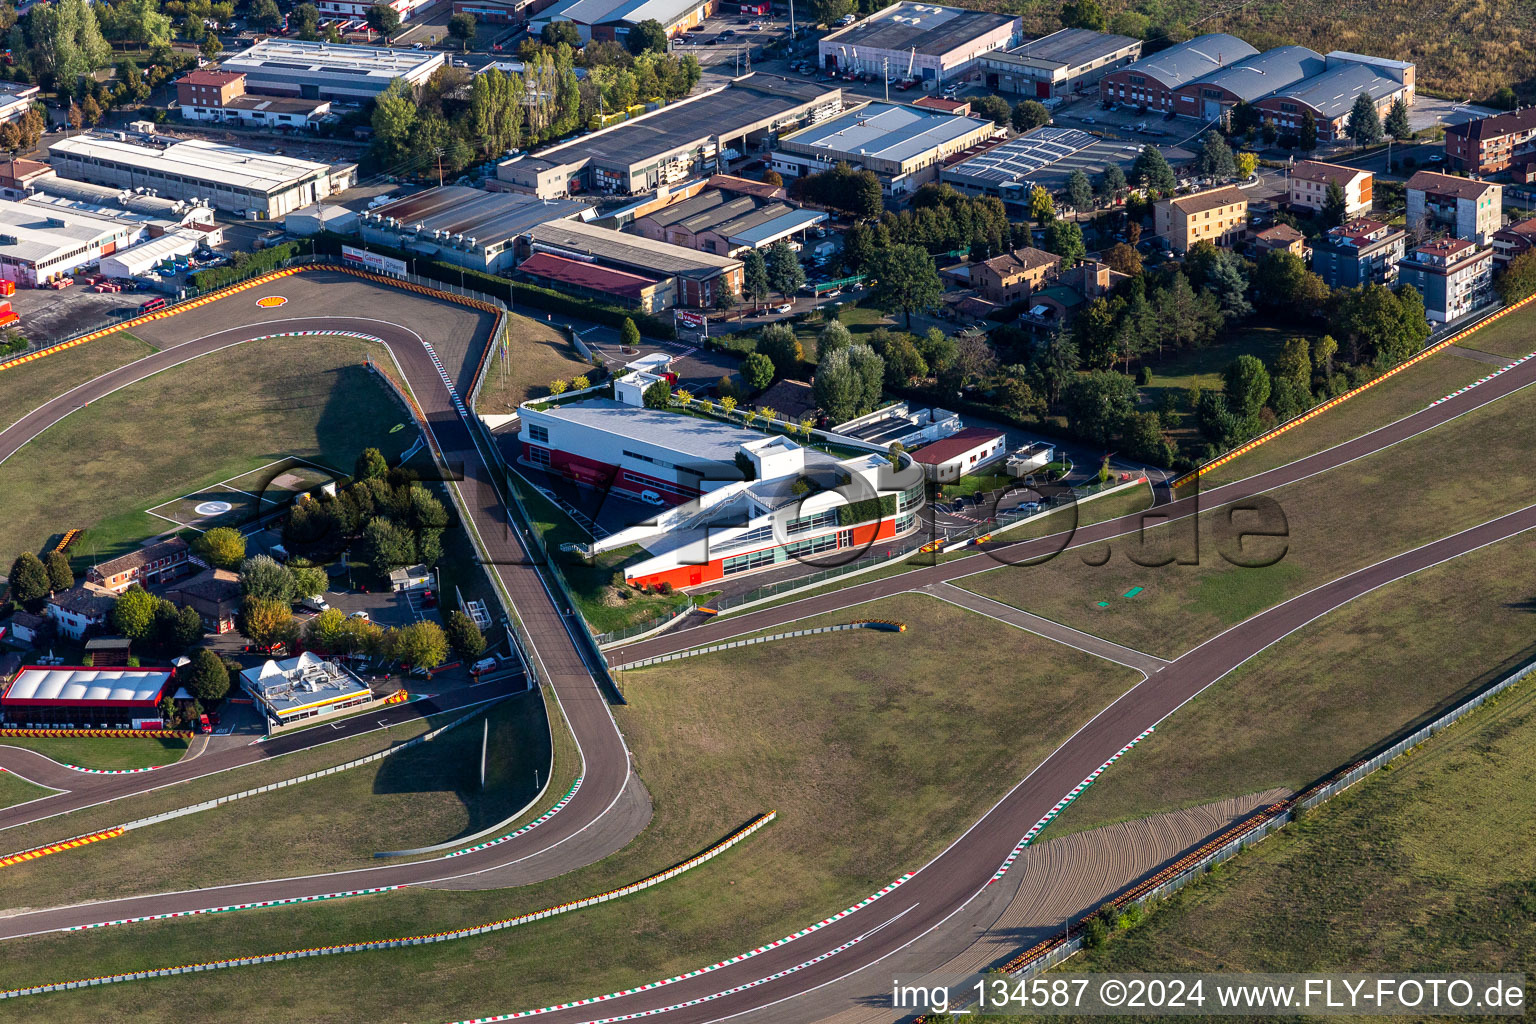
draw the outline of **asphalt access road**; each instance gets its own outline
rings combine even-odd
[[[561,812],[520,838],[459,857],[382,866],[297,879],[286,879],[127,899],[14,916],[0,921],[0,938],[103,920],[388,885],[418,884],[455,879],[520,863],[525,877],[549,877],[591,863],[626,844],[648,820],[648,799],[631,769],[628,751],[572,633],[573,622],[556,606],[509,522],[486,467],[425,344],[463,345],[450,330],[460,309],[396,289],[332,271],[316,271],[277,281],[271,288],[245,291],[183,315],[145,324],[134,333],[165,349],[78,387],[41,407],[0,433],[0,462],[52,423],[117,388],[178,363],[265,335],[311,330],[334,330],[380,338],[398,363],[446,464],[462,472],[452,480],[531,640],[535,665],[542,682],[551,686],[582,753],[582,785]],[[255,299],[269,290],[290,299],[277,313],[294,309],[300,296],[305,308],[367,310],[372,316],[285,316],[254,306]],[[470,370],[453,374],[456,388],[466,385],[479,354],[471,345],[461,364]],[[167,770],[119,778],[146,788],[161,783]],[[483,350],[484,333],[473,342]]]
[[[667,985],[585,1006],[542,1014],[542,1019],[563,1024],[666,1009],[669,1019],[685,1024],[717,1020],[806,992],[878,962],[948,919],[974,898],[1021,837],[1063,795],[1137,735],[1264,648],[1343,603],[1408,574],[1536,527],[1535,505],[1360,570],[1261,613],[1192,650],[1134,687],[1085,725],[938,857],[888,896],[796,940],[735,963]],[[995,552],[846,589],[836,594],[753,613],[630,646],[619,657],[619,661],[674,650],[901,592],[983,569]],[[1503,375],[1462,396],[1318,455],[1207,494],[1205,503],[1224,502],[1282,485],[1377,451],[1530,383],[1536,364]],[[1142,515],[1079,530],[1074,544],[1120,536],[1138,529]],[[999,547],[1017,558],[1060,548],[1060,537]],[[1198,509],[1192,498],[1158,508],[1159,515],[1190,515]],[[74,912],[72,908],[27,916],[45,922]],[[547,636],[547,618],[534,638]]]

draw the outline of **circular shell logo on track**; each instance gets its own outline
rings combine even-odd
[[[263,297],[257,300],[256,304],[260,307],[265,308],[272,308],[280,306],[288,302],[287,298],[282,296],[273,295]]]

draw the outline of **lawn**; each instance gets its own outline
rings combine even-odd
[[[515,314],[508,314],[511,350],[504,355],[500,349],[492,356],[476,409],[479,413],[488,415],[512,413],[524,401],[550,395],[549,384],[559,378],[568,382],[583,373],[596,380],[599,375],[588,361],[582,359],[566,336],[555,328]]]
[[[2,737],[0,744],[32,750],[58,762],[84,768],[118,770],[167,765],[179,761],[188,749],[188,740],[180,738],[64,738]]]
[[[0,523],[0,553],[34,549],[66,528],[87,529],[73,549],[77,573],[90,563],[123,554],[171,525],[142,511],[290,454],[349,468],[362,447],[375,446],[392,459],[416,439],[407,413],[361,363],[371,344],[343,337],[273,339],[223,350],[172,368],[124,388],[72,414],[21,449],[0,468],[0,487],[6,494],[6,515]]]
[[[1484,377],[1496,367],[1445,351],[1410,367],[1308,422],[1209,472],[1201,480],[1206,487],[1241,479],[1338,445],[1422,409],[1434,401]],[[1536,308],[1526,308],[1476,332],[1463,341],[1464,346],[1485,351],[1523,355],[1536,349],[1530,339],[1536,335]]]
[[[28,782],[5,770],[0,769],[0,807],[9,807],[43,797],[56,791]]]
[[[856,342],[864,335],[882,327],[895,331],[903,329],[893,316],[877,309],[845,304],[840,310],[837,318],[847,327]],[[790,324],[801,344],[805,361],[813,365],[818,361],[817,338],[829,321],[824,317]],[[744,354],[754,351],[763,328],[755,327],[749,330],[718,335],[714,340],[726,348]]]
[[[1155,909],[1139,926],[1112,939],[1105,947],[1069,961],[1063,970],[1103,972],[1411,972],[1536,971],[1535,845],[1524,840],[1536,831],[1536,789],[1528,785],[1536,770],[1536,687],[1526,684],[1285,829]]]
[[[999,569],[963,582],[974,591],[1158,656],[1172,657],[1225,628],[1280,601],[1350,571],[1521,507],[1536,493],[1536,470],[1528,456],[1529,437],[1536,428],[1536,394],[1524,390],[1371,456],[1269,493],[1282,511],[1288,538],[1247,540],[1239,556],[1222,510],[1207,511],[1200,519],[1198,565],[1145,566],[1132,561],[1131,554],[1146,562],[1193,555],[1192,519],[1148,529],[1141,550],[1133,537],[1092,545],[1038,566]],[[1232,520],[1240,529],[1280,523],[1275,518],[1240,512]],[[1470,451],[1477,451],[1477,473],[1446,473]],[[1245,568],[1228,561],[1227,555],[1269,562],[1278,551],[1284,556],[1263,567]]]
[[[1051,826],[1050,835],[1281,786],[1297,789],[1362,755],[1396,733],[1410,729],[1536,654],[1530,581],[1536,572],[1536,548],[1528,538],[1516,538],[1476,551],[1368,594],[1296,633],[1253,659],[1177,712],[1096,783]]]
[[[629,705],[613,709],[655,804],[655,817],[640,838],[603,863],[539,885],[501,892],[403,892],[288,911],[262,912],[8,943],[0,967],[0,987],[39,977],[59,977],[365,936],[404,934],[496,917],[582,895],[668,867],[770,809],[780,820],[741,846],[666,885],[573,916],[461,942],[220,972],[109,993],[81,991],[17,1008],[30,1021],[79,1019],[129,998],[139,1021],[181,1020],[190,1002],[201,1020],[247,1020],[250,991],[261,991],[265,1021],[446,1019],[522,1009],[654,980],[782,936],[855,901],[931,858],[1098,708],[1133,684],[1136,674],[927,597],[904,594],[824,621],[874,617],[906,620],[907,633],[855,632],[806,637],[712,655],[629,675]],[[969,673],[956,685],[956,643],[963,643],[966,663],[1010,666],[1007,672]]]
[[[196,816],[134,830],[112,842],[10,868],[8,879],[27,893],[28,906],[45,906],[142,894],[160,886],[153,878],[195,879],[200,886],[309,874],[372,865],[374,852],[419,847],[470,835],[507,818],[534,799],[534,771],[548,773],[549,736],[541,694],[528,691],[491,708],[487,783],[479,788],[483,722],[479,717],[427,743],[374,763],[296,786],[228,803]]]
[[[77,385],[156,351],[153,346],[126,331],[61,351],[38,360],[0,373],[0,430],[8,427],[45,402]]]

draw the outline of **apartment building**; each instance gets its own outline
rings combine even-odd
[[[1305,160],[1294,164],[1289,175],[1288,201],[1291,207],[1318,213],[1324,209],[1329,185],[1336,185],[1345,192],[1346,218],[1354,218],[1368,214],[1372,207],[1374,177],[1371,172],[1351,167],[1319,161]]]
[[[1420,246],[1408,253],[1398,265],[1401,282],[1419,291],[1423,297],[1427,318],[1433,322],[1448,322],[1474,311],[1490,300],[1493,264],[1493,249],[1479,246],[1464,238],[1448,238]]]
[[[1353,287],[1369,283],[1390,284],[1398,279],[1398,264],[1405,254],[1407,233],[1403,230],[1368,218],[1356,218],[1343,225],[1332,228],[1324,239],[1314,245],[1312,253],[1312,268],[1331,288]]]
[[[1494,174],[1508,170],[1520,158],[1536,151],[1536,106],[1483,118],[1447,127],[1444,140],[1446,164],[1449,169],[1480,175]]]
[[[1406,184],[1407,230],[1422,235],[1444,231],[1485,246],[1502,223],[1502,186],[1495,183],[1429,171],[1418,171]]]
[[[971,281],[977,286],[980,296],[988,301],[1001,305],[1009,304],[1026,298],[1056,276],[1060,266],[1060,256],[1030,246],[972,265],[971,270]]]
[[[1157,201],[1155,208],[1155,232],[1169,242],[1175,252],[1184,253],[1197,241],[1208,241],[1228,247],[1246,232],[1248,200],[1246,194],[1232,185],[1179,197]]]
[[[1504,270],[1511,261],[1536,245],[1536,216],[1505,226],[1492,235],[1495,269]]]

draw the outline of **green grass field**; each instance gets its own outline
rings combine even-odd
[[[58,762],[85,768],[112,770],[139,768],[171,764],[181,759],[188,750],[188,741],[180,738],[62,738],[0,737],[0,744],[32,750]]]
[[[661,887],[569,917],[458,943],[223,972],[113,992],[78,992],[0,1011],[38,1021],[76,1019],[131,998],[137,1020],[180,1020],[190,1002],[204,1021],[243,1020],[249,1013],[248,992],[262,991],[265,1021],[446,1019],[514,1010],[654,980],[786,934],[851,903],[929,859],[1096,709],[1135,682],[1135,674],[943,603],[908,594],[827,618],[882,617],[912,622],[908,633],[851,632],[804,638],[718,654],[630,674],[627,706],[614,709],[655,805],[650,827],[626,849],[599,864],[546,883],[496,893],[406,891],[289,911],[257,912],[8,943],[0,985],[264,949],[424,931],[503,916],[597,891],[672,865],[770,809],[780,812],[777,822],[730,853]],[[956,637],[968,663],[1011,665],[1007,673],[967,673],[964,686],[955,685]]]
[[[1504,317],[1493,323],[1481,328],[1465,339],[1458,342],[1458,346],[1515,358],[1526,356],[1536,351],[1536,311],[1528,308]]]
[[[1171,564],[1155,568],[1131,561],[1132,553],[1146,563],[1177,555],[1188,558],[1195,549],[1189,519],[1148,530],[1145,548],[1127,538],[1068,552],[1043,566],[998,569],[962,582],[969,589],[1149,653],[1169,658],[1256,612],[1339,575],[1523,506],[1536,491],[1536,469],[1528,457],[1528,440],[1536,424],[1536,395],[1524,390],[1369,457],[1274,491],[1268,496],[1282,509],[1288,538],[1279,543],[1265,539],[1234,542],[1221,509],[1205,513],[1200,520],[1199,565]],[[1261,569],[1232,565],[1227,556],[1246,559],[1279,549],[1285,556]],[[1478,473],[1455,472],[1466,452],[1477,450]],[[1232,519],[1239,528],[1259,523],[1259,516],[1245,512]]]
[[[0,552],[35,550],[50,536],[73,526],[87,529],[72,551],[77,570],[135,548],[142,540],[172,527],[142,511],[290,454],[348,467],[362,448],[374,445],[392,459],[416,439],[414,429],[394,430],[410,416],[361,364],[370,344],[342,337],[275,338],[210,354],[126,387],[67,417],[21,449],[0,468],[0,485],[7,494],[6,515],[0,522]]]
[[[550,749],[542,695],[530,691],[491,708],[487,785],[479,787],[483,719],[476,718],[431,742],[374,763],[303,784],[225,804],[194,817],[134,830],[110,843],[81,849],[68,857],[45,858],[14,867],[13,883],[25,886],[31,906],[113,898],[144,893],[146,879],[156,877],[194,878],[201,887],[273,877],[274,862],[268,852],[281,849],[280,874],[301,875],[375,864],[374,852],[427,846],[477,832],[510,816],[533,800],[535,770],[547,777]]]
[[[1477,551],[1374,591],[1288,637],[1220,681],[1168,719],[1065,811],[1046,834],[1057,834],[1279,786],[1299,788],[1362,755],[1401,730],[1410,728],[1505,673],[1536,652],[1531,580],[1536,570],[1536,550],[1526,538],[1516,538]]]
[[[524,401],[549,396],[549,384],[559,378],[568,382],[578,375],[596,376],[594,368],[576,352],[574,347],[559,330],[530,319],[512,315],[509,324],[511,343],[510,358],[504,359],[499,349],[492,357],[476,410],[483,414],[504,414],[512,412]]]
[[[1505,971],[1531,973],[1536,966],[1536,847],[1526,839],[1536,830],[1536,791],[1529,784],[1536,768],[1536,690],[1529,682],[1230,862],[1154,910],[1140,925],[1063,966],[1069,972],[1308,972]]]
[[[156,351],[150,344],[127,332],[120,332],[0,373],[0,430],[8,427],[40,405],[73,387]]]
[[[8,807],[49,795],[53,790],[26,781],[7,771],[0,771],[0,807]]]

